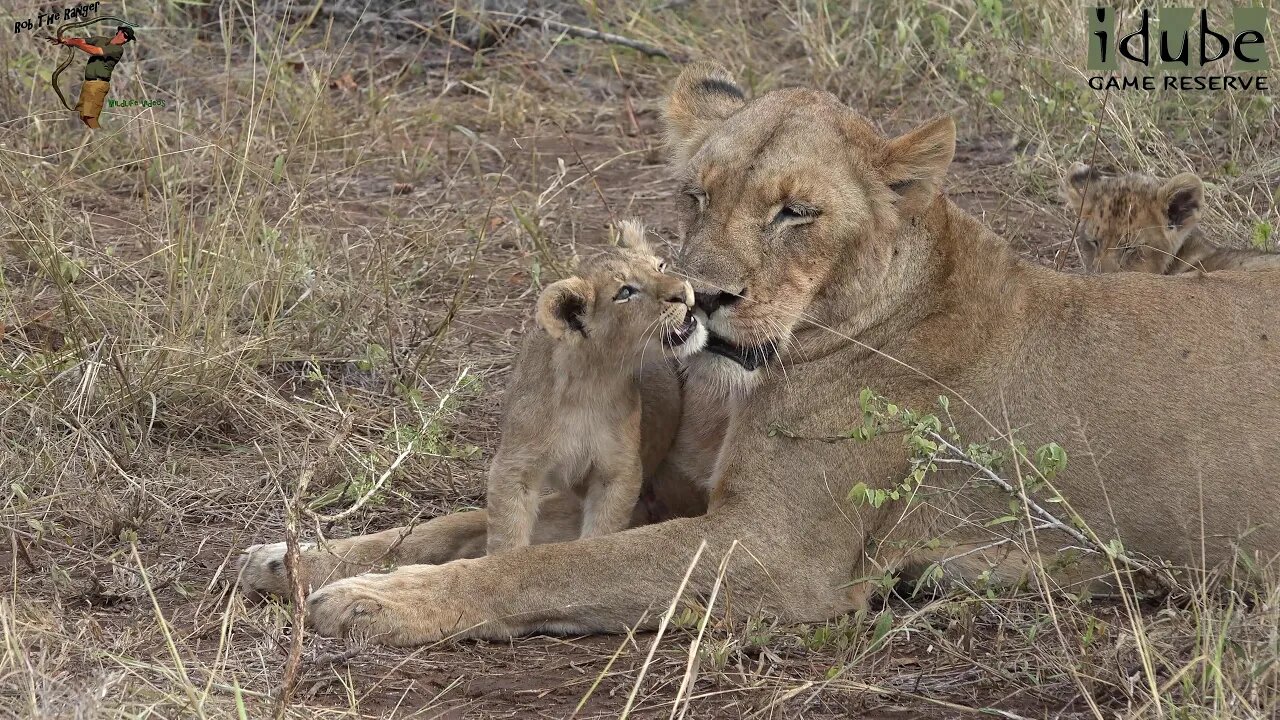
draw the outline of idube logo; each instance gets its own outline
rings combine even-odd
[[[1218,20],[1216,26],[1205,9],[1179,8],[1142,9],[1139,23],[1128,32],[1119,28],[1115,8],[1097,7],[1085,9],[1088,22],[1088,70],[1112,73],[1090,75],[1089,86],[1098,90],[1269,90],[1268,77],[1260,73],[1270,68],[1266,7],[1235,7],[1230,21]]]

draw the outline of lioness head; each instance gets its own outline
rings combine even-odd
[[[593,361],[613,367],[628,367],[666,355],[681,358],[696,352],[706,344],[706,330],[693,314],[694,297],[692,288],[684,279],[667,274],[665,261],[656,256],[646,240],[644,227],[634,220],[620,223],[621,247],[617,254],[585,263],[576,275],[551,284],[539,296],[536,313],[536,321],[551,337],[574,347],[592,351]]]
[[[1089,165],[1077,162],[1069,169],[1063,185],[1063,195],[1070,213],[1080,213],[1076,239],[1085,269],[1092,272],[1110,272],[1129,271],[1160,273],[1177,263],[1176,256],[1187,237],[1199,224],[1203,196],[1202,183],[1195,174],[1183,173],[1166,180],[1139,173],[1108,175]]]
[[[808,89],[775,90],[751,101],[722,66],[698,63],[683,70],[669,97],[665,117],[672,162],[680,185],[680,232],[683,240],[682,263],[694,285],[699,309],[706,314],[712,338],[697,363],[712,363],[739,388],[747,388],[802,329],[845,326],[883,300],[881,292],[906,261],[895,241],[901,224],[923,213],[938,195],[939,186],[954,153],[955,131],[951,118],[939,118],[893,140],[883,136],[869,122],[829,93]]]

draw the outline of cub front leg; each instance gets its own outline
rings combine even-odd
[[[643,470],[638,451],[599,463],[588,475],[581,534],[584,538],[610,534],[624,530],[630,525],[634,509],[640,496],[643,479]]]
[[[540,504],[540,493],[546,477],[552,469],[551,462],[545,457],[509,458],[500,453],[491,466],[488,478],[487,497],[488,526],[487,531],[487,554],[494,554],[531,544]]]

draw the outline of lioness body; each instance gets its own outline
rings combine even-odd
[[[534,631],[593,632],[653,625],[679,588],[704,597],[717,585],[735,613],[767,609],[788,620],[811,620],[866,606],[870,575],[915,563],[940,560],[945,573],[968,578],[985,569],[1010,578],[1078,543],[1047,528],[1037,531],[1034,558],[1019,551],[1019,543],[994,543],[983,521],[1007,508],[1008,495],[974,484],[972,473],[949,466],[927,480],[931,496],[925,503],[856,504],[845,499],[854,483],[889,488],[912,470],[900,434],[887,433],[865,442],[828,440],[860,423],[859,392],[868,386],[902,406],[925,410],[948,394],[952,421],[966,439],[985,439],[1014,430],[1023,443],[1063,442],[1071,460],[1053,482],[1103,541],[1118,535],[1128,553],[1149,553],[1188,567],[1206,567],[1232,557],[1236,545],[1260,567],[1273,562],[1280,542],[1273,511],[1280,503],[1280,460],[1273,451],[1280,431],[1280,380],[1277,376],[1280,273],[1225,273],[1169,279],[1142,275],[1074,276],[1033,267],[938,192],[954,150],[954,127],[941,120],[890,141],[829,94],[808,90],[777,91],[751,101],[718,66],[692,66],[679,79],[667,108],[675,165],[686,195],[681,211],[686,263],[712,332],[744,349],[738,357],[773,358],[752,372],[724,357],[702,353],[692,360],[739,387],[715,469],[713,502],[706,514],[563,544],[532,546],[493,556],[341,580],[311,594],[308,616],[321,633],[361,632],[392,644],[417,644],[448,636],[501,637]]]
[[[1187,172],[1165,180],[1141,173],[1107,175],[1088,165],[1077,163],[1069,169],[1062,189],[1069,211],[1079,214],[1079,230],[1076,240],[1085,268],[1094,272],[1132,271],[1171,275],[1193,272],[1224,270],[1260,270],[1280,268],[1280,255],[1252,248],[1235,248],[1218,245],[1207,239],[1199,225],[1203,201],[1202,182],[1193,174]]]

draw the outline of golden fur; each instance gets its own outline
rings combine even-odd
[[[689,321],[693,293],[686,280],[664,273],[665,266],[645,240],[645,229],[637,221],[620,222],[621,251],[586,263],[576,275],[553,283],[540,294],[534,315],[539,329],[528,332],[508,391],[500,449],[490,468],[487,509],[440,517],[419,525],[302,547],[302,586],[312,589],[345,577],[406,562],[440,563],[536,543],[560,542],[668,518],[701,514],[707,501],[689,473],[710,474],[714,453],[703,448],[719,440],[706,434],[723,426],[681,417],[682,403],[703,417],[718,404],[695,393],[684,399],[672,361],[699,351],[707,339],[704,325]],[[240,583],[247,592],[287,595],[283,542],[248,547],[241,558]],[[673,348],[663,337],[681,328],[688,336]],[[638,291],[624,302],[613,301],[623,284]],[[672,447],[678,427],[689,437]]]
[[[1077,542],[1041,528],[1031,558],[983,522],[1008,510],[1009,496],[974,481],[970,471],[945,465],[927,478],[927,496],[916,503],[856,504],[845,499],[855,482],[884,489],[911,470],[901,435],[891,432],[866,442],[827,441],[861,423],[860,390],[867,386],[903,406],[926,410],[949,395],[951,420],[966,439],[998,438],[1013,428],[1028,447],[1059,440],[1071,457],[1055,486],[1104,543],[1118,537],[1129,554],[1158,556],[1179,567],[1210,568],[1244,553],[1259,568],[1274,562],[1280,539],[1274,508],[1280,505],[1280,460],[1273,451],[1280,426],[1279,274],[1227,272],[1168,278],[1133,273],[1093,276],[1058,273],[1028,263],[940,192],[954,144],[954,126],[944,118],[891,140],[829,93],[808,89],[779,90],[749,101],[721,67],[695,64],[682,73],[666,109],[679,185],[685,263],[712,332],[724,343],[692,358],[691,376],[735,388],[724,442],[714,463],[714,497],[706,514],[568,542],[339,580],[314,592],[308,600],[308,620],[323,635],[355,633],[389,644],[423,644],[449,636],[502,637],[540,631],[584,633],[653,626],[678,589],[705,598],[716,585],[734,613],[769,612],[789,621],[818,620],[866,606],[875,575],[934,560],[952,577],[1018,579],[1032,562],[1047,567]]]
[[[687,281],[664,272],[665,263],[652,253],[637,222],[623,225],[624,248],[620,255],[586,265],[576,276],[549,285],[539,299],[537,317],[543,331],[528,334],[510,386],[500,448],[490,470],[487,499],[489,554],[530,544],[543,488],[580,493],[584,499],[582,538],[625,530],[639,499],[643,477],[652,476],[670,449],[680,414],[680,388],[670,360],[698,352],[706,341],[706,329],[693,317],[693,292]]]
[[[1094,272],[1144,272],[1169,275],[1211,270],[1255,270],[1280,268],[1280,254],[1251,249],[1230,248],[1217,245],[1206,239],[1199,225],[1203,203],[1202,181],[1193,173],[1182,173],[1166,180],[1140,173],[1109,175],[1083,163],[1076,163],[1069,170],[1063,184],[1063,196],[1070,213],[1079,217],[1076,243],[1086,270]]]

